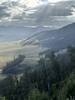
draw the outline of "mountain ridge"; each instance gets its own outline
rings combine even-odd
[[[58,49],[59,48],[65,48],[67,46],[71,45],[75,45],[75,23],[71,23],[73,24],[70,24],[62,28],[55,30],[50,31],[52,30],[42,31],[41,32],[34,35],[30,38],[28,39],[30,40],[24,41],[22,42],[26,42],[25,43],[29,41],[33,41],[38,40],[41,45],[42,46],[54,49],[54,48]]]

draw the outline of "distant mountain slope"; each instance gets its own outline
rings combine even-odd
[[[48,30],[48,28],[33,26],[29,26],[31,27],[27,26],[28,27],[24,26],[14,26],[10,25],[12,26],[0,26],[0,42],[4,42],[13,41],[18,41],[19,40],[29,38],[27,37],[31,36],[37,32],[39,32],[43,31]]]
[[[70,45],[75,45],[75,23],[68,25],[60,29],[51,31],[44,31],[40,32],[35,35],[33,35],[30,39],[30,37],[26,40],[23,41],[24,45],[26,42],[38,40],[40,45],[46,47],[53,49],[59,49],[64,48]]]

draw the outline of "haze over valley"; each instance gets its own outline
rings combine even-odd
[[[13,61],[14,58],[18,57],[18,55],[25,55],[26,63],[36,64],[35,63],[40,59],[39,56],[40,53],[47,50],[47,49],[56,50],[61,50],[65,48],[70,45],[75,46],[75,7],[75,1],[73,0],[55,0],[54,2],[50,0],[33,0],[32,4],[30,1],[30,0],[23,1],[13,0],[3,0],[5,1],[0,1],[0,68],[2,69],[8,62]],[[33,4],[34,2],[34,6]]]

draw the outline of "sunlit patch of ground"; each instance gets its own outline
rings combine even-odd
[[[14,42],[10,42],[0,43],[0,69],[4,67],[2,66],[5,66],[7,62],[8,62],[14,59],[16,56],[21,55],[25,55],[26,59],[25,62],[32,63],[33,63],[38,60],[39,56],[38,53],[39,55],[40,49],[39,45],[31,45],[33,44],[25,45],[26,46],[21,45],[20,41],[16,41]]]
[[[19,42],[2,42],[4,43],[0,43],[0,52],[6,50],[18,48],[22,47],[21,46]]]
[[[2,56],[1,54],[0,59],[0,68],[4,68],[2,67],[6,65],[6,62],[7,64],[10,60],[11,61],[15,58],[12,56],[3,56],[5,55]]]
[[[0,43],[0,70],[9,62],[13,60],[14,59],[14,55],[11,53],[12,51],[17,49],[21,47],[19,44],[20,43],[15,42],[11,42],[7,43],[9,42],[3,42],[5,43]],[[11,51],[11,52],[10,53],[10,51]]]

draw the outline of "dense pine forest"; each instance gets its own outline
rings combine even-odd
[[[27,64],[21,63],[25,58],[24,57],[20,55],[20,56],[12,62],[11,62],[6,65],[6,69],[3,70],[3,73],[7,74],[8,72],[8,77],[3,80],[0,81],[0,100],[75,100],[75,48],[73,47],[69,47],[65,50],[64,51],[66,52],[52,51],[48,50],[47,52],[40,54],[40,59],[36,65],[33,67],[25,65]],[[15,66],[20,67],[24,67],[23,75],[18,77],[17,72],[10,74],[12,72],[9,70],[5,70],[7,69],[15,67]],[[19,71],[18,75],[20,73]]]

